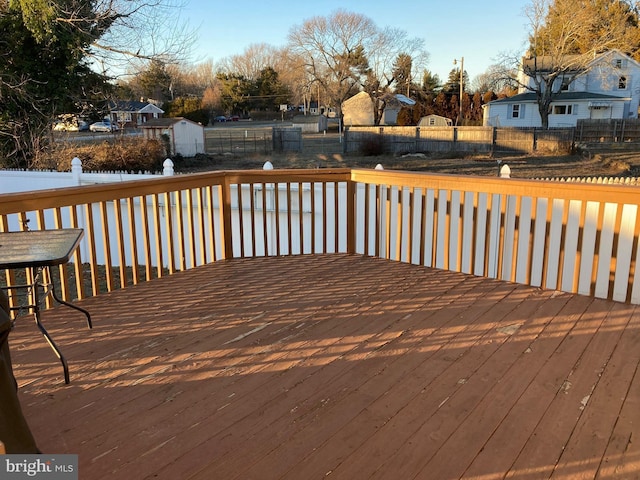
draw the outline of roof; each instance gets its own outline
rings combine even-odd
[[[303,124],[311,123],[312,124],[318,123],[321,121],[321,117],[327,117],[324,115],[297,115],[292,118],[292,123]]]
[[[522,66],[529,70],[539,72],[545,72],[552,71],[559,64],[570,66],[575,63],[577,66],[576,70],[582,70],[585,68],[584,63],[579,60],[584,57],[580,55],[565,55],[560,58],[555,56],[547,55],[542,55],[522,59]]]
[[[573,71],[577,72],[586,70],[603,61],[608,57],[622,57],[632,62],[638,66],[640,65],[634,58],[617,49],[613,49],[591,57],[587,54],[580,55],[576,54],[559,56],[547,55],[534,56],[522,59],[522,68],[541,73],[553,71],[558,64],[566,67],[561,70]]]
[[[184,121],[190,123],[194,125],[203,126],[198,123],[183,117],[169,117],[165,118],[161,118],[149,120],[139,126],[142,128],[165,128],[170,127],[177,123]]]
[[[164,113],[164,111],[155,105],[148,102],[134,101],[124,101],[120,100],[118,101],[109,103],[109,107],[111,111],[129,112],[146,113]]]
[[[553,102],[564,101],[626,101],[630,99],[627,97],[620,97],[612,95],[601,94],[588,92],[562,92],[553,96]],[[490,104],[513,103],[537,103],[536,94],[534,93],[521,93],[513,96],[491,101]]]
[[[388,106],[400,106],[405,105],[412,106],[416,104],[416,102],[408,97],[402,94],[396,94],[384,93],[380,98],[386,101]],[[354,102],[365,100],[372,100],[368,92],[361,91],[343,102],[343,105],[348,104]]]
[[[404,104],[412,106],[416,104],[416,102],[408,97],[402,94],[396,94],[395,96],[397,100]]]

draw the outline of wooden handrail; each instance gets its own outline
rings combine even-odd
[[[32,229],[84,227],[85,239],[71,266],[59,270],[64,298],[94,295],[217,260],[243,256],[282,255],[343,252],[365,254],[517,282],[640,304],[640,282],[635,282],[640,232],[640,190],[634,186],[567,183],[360,169],[321,169],[313,170],[230,171],[202,173],[98,185],[0,195],[0,231],[23,229],[22,218],[28,218]],[[5,284],[15,282],[13,272],[5,272]],[[84,282],[82,277],[88,271],[91,278]]]

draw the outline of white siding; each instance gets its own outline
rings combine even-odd
[[[578,100],[555,102],[552,106],[552,112],[549,117],[549,127],[556,127],[576,126],[578,119],[601,118],[615,118],[619,119],[638,118],[638,111],[640,107],[640,65],[628,56],[614,50],[595,59],[588,73],[578,77],[570,84],[568,92],[586,92],[594,94],[618,97],[621,99],[604,100],[609,107],[592,110],[588,100]],[[490,104],[485,108],[484,125],[523,127],[536,127],[542,124],[535,104],[527,104],[525,114],[516,119],[512,117],[509,104],[501,103],[495,104]],[[575,111],[564,115],[553,113],[553,105],[566,105],[572,104]],[[533,87],[534,83],[532,79],[526,76],[520,71],[518,76],[521,83]],[[518,93],[526,93],[531,91],[521,86]],[[559,88],[562,79],[558,79],[555,87]]]
[[[184,156],[194,156],[199,153],[204,153],[204,130],[203,126],[186,120],[181,120],[173,124],[174,140],[174,146],[176,153],[179,153]]]

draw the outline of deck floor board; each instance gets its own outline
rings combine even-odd
[[[70,363],[71,385],[63,385],[60,365],[28,317],[19,319],[9,339],[23,408],[42,451],[79,454],[82,479],[321,479],[437,479],[640,478],[640,372],[640,314],[632,305],[550,291],[409,264],[351,255],[309,255],[221,261],[80,302],[93,314],[94,330],[88,331],[77,314],[61,306],[44,312],[44,321]]]

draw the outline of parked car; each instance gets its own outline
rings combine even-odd
[[[96,122],[90,125],[89,130],[92,132],[108,132],[117,131],[118,127],[115,125],[107,121],[104,121],[100,122]]]
[[[221,115],[222,116],[216,116],[214,119],[215,122],[226,122],[227,118],[225,116]]]
[[[237,115],[234,115],[227,117],[226,121],[232,122],[230,121],[236,122],[234,121],[239,121],[240,117]]]

